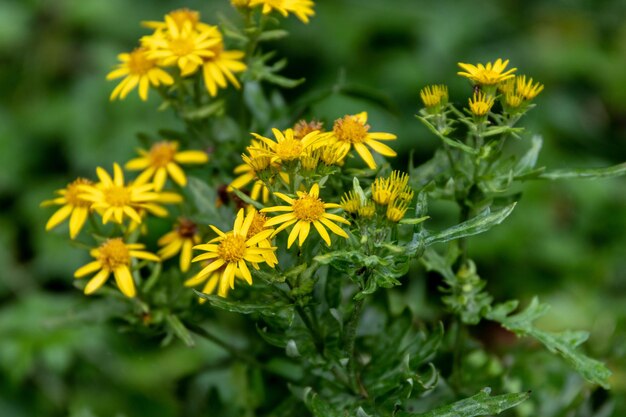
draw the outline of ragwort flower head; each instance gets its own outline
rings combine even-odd
[[[347,115],[340,119],[336,120],[333,127],[332,136],[333,141],[339,145],[339,153],[344,157],[353,147],[369,167],[374,170],[377,166],[371,153],[367,146],[384,156],[394,157],[398,154],[388,146],[378,141],[391,140],[396,139],[396,136],[390,133],[378,132],[369,132],[370,127],[367,123],[367,113],[363,112],[355,115]]]
[[[514,77],[514,73],[518,68],[513,68],[505,71],[509,61],[498,58],[494,63],[489,62],[484,65],[480,63],[476,65],[465,63],[457,63],[464,71],[458,72],[457,74],[468,78],[476,84],[484,86],[494,86],[510,78]]]
[[[300,20],[304,23],[309,23],[309,18],[315,14],[313,8],[315,3],[311,0],[249,0],[245,6],[252,8],[258,6],[262,6],[262,14],[268,14],[275,10],[280,13],[283,17],[287,17],[289,13],[293,13]],[[242,6],[243,1],[232,1],[237,6]]]
[[[258,264],[266,262],[267,254],[275,251],[276,247],[262,247],[259,243],[268,239],[274,229],[265,229],[250,237],[248,233],[255,217],[255,212],[250,212],[244,218],[244,210],[240,209],[235,220],[233,230],[226,233],[211,224],[210,226],[219,236],[205,244],[197,245],[193,249],[206,251],[206,253],[196,256],[191,262],[212,261],[196,275],[184,284],[188,286],[194,286],[207,280],[213,272],[223,267],[223,271],[219,277],[219,288],[218,295],[224,296],[227,292],[227,287],[234,288],[235,277],[242,277],[248,284],[252,285],[252,278],[248,265],[249,264],[258,269]],[[273,268],[273,264],[267,263]]]
[[[142,223],[141,212],[146,211],[158,216],[166,216],[167,212],[164,208],[156,203],[161,202],[173,203],[181,201],[181,197],[173,193],[158,193],[153,191],[154,185],[150,183],[125,183],[123,172],[119,165],[115,162],[113,179],[103,168],[98,167],[96,171],[100,182],[94,185],[81,185],[80,190],[82,191],[81,198],[91,202],[91,208],[100,213],[104,224],[112,220],[116,223],[122,223],[125,217],[129,217],[133,222]]]
[[[200,243],[200,236],[197,230],[197,225],[191,220],[181,217],[175,225],[173,230],[162,236],[158,241],[158,245],[162,247],[157,254],[164,260],[171,258],[180,253],[179,264],[181,272],[187,272],[190,266],[192,257],[192,247]]]
[[[327,209],[336,208],[341,208],[340,204],[330,203],[324,203],[319,197],[319,193],[320,189],[318,184],[314,184],[311,188],[309,192],[297,192],[297,198],[293,198],[281,193],[275,192],[274,195],[289,204],[288,206],[277,206],[264,208],[260,212],[289,212],[272,218],[265,225],[269,227],[281,224],[273,234],[276,234],[290,226],[294,225],[288,237],[288,247],[289,249],[298,237],[298,245],[302,246],[309,234],[309,232],[312,224],[327,245],[331,246],[331,240],[326,228],[330,229],[334,233],[348,239],[347,233],[333,222],[337,222],[345,224],[351,224],[347,220],[340,216],[326,212]]]
[[[234,74],[245,71],[248,67],[242,62],[245,55],[243,51],[235,50],[224,50],[224,47],[221,33],[216,28],[216,36],[220,38],[220,42],[215,44],[211,49],[213,56],[204,58],[203,69],[203,77],[206,89],[212,97],[216,96],[219,88],[226,88],[229,81],[235,88],[240,89],[240,84]]]
[[[279,129],[273,128],[272,130],[275,140],[253,133],[251,134],[262,144],[252,145],[249,149],[261,156],[269,156],[271,163],[276,163],[280,164],[297,160],[310,151],[323,145],[330,138],[327,134],[316,131],[311,132],[300,139],[295,139],[293,129],[286,129],[283,133]]]
[[[142,22],[142,25],[149,28],[157,30],[168,30],[168,20],[174,23],[179,30],[182,30],[185,25],[191,24],[192,28],[202,30],[209,29],[211,26],[200,21],[200,12],[186,8],[182,8],[171,11],[167,14],[163,21],[146,21]]]
[[[46,230],[50,230],[61,223],[69,217],[69,232],[72,239],[76,237],[82,228],[89,213],[90,201],[84,199],[81,195],[82,193],[81,186],[93,184],[89,179],[78,178],[63,189],[55,191],[60,196],[51,200],[44,201],[41,206],[58,205],[62,206],[51,216],[46,225]]]
[[[475,116],[481,118],[487,115],[491,109],[493,105],[495,100],[493,96],[485,94],[484,92],[478,91],[474,93],[472,99],[468,99],[470,112]]]
[[[129,170],[144,170],[137,179],[137,183],[146,183],[152,179],[154,184],[154,190],[158,192],[162,190],[169,175],[176,183],[182,187],[186,186],[187,182],[186,176],[179,164],[200,164],[208,162],[208,156],[205,152],[192,150],[178,152],[178,142],[174,141],[161,141],[153,144],[149,151],[142,149],[137,150],[141,157],[130,160],[126,163],[125,168]]]
[[[90,253],[96,260],[89,263],[76,270],[74,274],[75,278],[81,278],[94,272],[98,271],[89,281],[83,292],[88,295],[99,289],[107,280],[112,272],[118,287],[123,294],[128,297],[134,297],[136,294],[135,284],[130,270],[132,258],[149,260],[155,262],[160,262],[160,258],[152,253],[143,250],[145,245],[136,243],[132,244],[125,243],[122,238],[113,238],[107,240],[97,248],[93,249]]]
[[[115,87],[110,96],[110,100],[120,99],[124,99],[132,90],[138,86],[139,95],[143,102],[147,100],[150,86],[157,87],[161,85],[171,85],[174,81],[171,75],[157,65],[157,60],[149,57],[147,48],[140,47],[129,53],[118,54],[118,58],[121,62],[117,67],[107,75],[106,79],[111,80],[123,77],[125,78]]]
[[[428,109],[439,109],[447,104],[448,100],[448,87],[442,84],[440,85],[430,85],[425,87],[420,90],[420,96],[424,105]]]

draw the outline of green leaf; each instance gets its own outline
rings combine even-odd
[[[219,115],[223,113],[224,107],[224,100],[217,100],[201,107],[188,110],[183,112],[182,117],[187,120],[200,120],[208,118],[215,115]]]
[[[414,218],[407,218],[400,220],[399,224],[407,224],[414,225],[419,224],[431,218],[429,217],[431,216],[422,216],[424,217]]]
[[[626,175],[626,162],[609,167],[592,169],[567,169],[544,172],[536,177],[538,179],[554,180],[567,179],[590,179],[616,177]]]
[[[522,175],[532,170],[536,165],[539,154],[542,147],[543,141],[541,136],[536,135],[531,138],[531,147],[518,162],[514,168],[514,172],[515,176]]]
[[[210,305],[227,311],[244,314],[249,314],[258,313],[263,315],[272,316],[278,315],[286,309],[289,309],[293,306],[277,302],[272,303],[274,304],[265,303],[257,304],[251,303],[247,303],[240,301],[233,301],[214,295],[206,294],[193,289],[195,294],[199,297],[207,300]]]
[[[277,29],[275,30],[271,30],[263,32],[258,38],[258,41],[262,42],[265,41],[269,41],[281,39],[289,35],[289,32],[285,30]]]
[[[530,397],[530,392],[504,394],[495,396],[490,396],[491,388],[484,388],[481,392],[473,396],[433,410],[429,412],[419,414],[403,412],[396,413],[395,417],[471,417],[498,414],[506,410],[518,405]]]
[[[249,196],[244,193],[238,189],[234,188],[232,188],[232,192],[239,198],[246,203],[251,205],[255,207],[258,211],[259,210],[265,207],[259,202],[254,200]]]
[[[575,349],[586,340],[588,336],[587,332],[577,331],[567,331],[556,333],[539,330],[533,326],[533,322],[545,314],[549,309],[548,305],[539,303],[538,297],[534,297],[530,304],[524,311],[512,315],[508,314],[516,307],[516,303],[507,303],[503,305],[498,305],[485,315],[486,318],[499,322],[502,326],[520,336],[530,336],[541,342],[548,350],[561,356],[578,372],[588,381],[600,385],[605,388],[609,388],[608,380],[612,373],[604,364],[581,353]]]
[[[195,346],[195,342],[191,335],[189,331],[183,324],[177,316],[172,314],[167,314],[165,317],[166,322],[175,335],[181,339],[189,348]]]
[[[217,196],[216,191],[203,180],[189,175],[188,180],[188,188],[196,208],[200,214],[206,217],[218,217],[217,209],[215,203]]]
[[[441,242],[447,242],[451,240],[458,239],[482,233],[499,224],[510,215],[517,203],[513,203],[503,208],[492,212],[488,209],[484,211],[477,216],[469,220],[447,229],[437,233],[429,235],[425,240],[426,246]]]
[[[331,405],[322,399],[320,397],[311,387],[308,387],[303,390],[302,398],[308,410],[316,417],[343,417],[343,413],[341,413],[337,410]]]
[[[444,135],[440,132],[425,118],[421,116],[416,115],[416,119],[417,118],[434,134],[438,137],[445,143],[452,147],[459,149],[469,154],[476,155],[478,152],[473,148],[469,146],[448,137]]]

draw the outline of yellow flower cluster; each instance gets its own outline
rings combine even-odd
[[[123,99],[135,88],[139,86],[139,95],[142,100],[147,100],[150,86],[155,87],[173,85],[174,79],[167,68],[178,68],[179,77],[186,77],[196,73],[201,69],[205,87],[211,96],[216,96],[219,88],[226,88],[229,82],[238,89],[240,85],[234,74],[245,70],[246,66],[242,61],[244,54],[241,50],[224,50],[223,37],[218,27],[202,23],[198,12],[187,9],[180,9],[171,12],[164,16],[164,22],[148,21],[143,25],[154,30],[152,34],[141,38],[141,46],[128,53],[117,55],[121,63],[106,76],[110,80],[124,77],[111,94],[111,101],[118,98]]]
[[[545,87],[539,83],[533,83],[533,78],[528,78],[524,75],[520,75],[509,79],[497,87],[502,95],[501,101],[505,110],[511,113],[514,113],[521,110],[536,97]]]
[[[313,9],[314,3],[312,0],[230,0],[233,6],[241,8],[253,8],[261,6],[263,14],[268,14],[274,11],[279,12],[283,17],[287,17],[292,12],[296,17],[304,23],[309,23],[309,18],[315,14]]]
[[[382,214],[390,221],[396,223],[402,220],[414,196],[414,192],[408,184],[409,180],[408,174],[397,171],[393,171],[389,177],[379,177],[375,179],[371,186],[371,199],[361,196],[353,190],[343,195],[341,202],[341,207],[347,212],[360,218],[371,219],[378,211]]]

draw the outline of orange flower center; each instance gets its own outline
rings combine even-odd
[[[64,196],[68,204],[74,207],[88,207],[92,204],[88,201],[83,200],[80,196],[83,192],[80,188],[81,185],[89,185],[93,183],[89,180],[81,178],[78,178],[67,186],[65,195]]]
[[[218,254],[220,258],[227,262],[231,263],[235,263],[244,258],[246,247],[245,238],[242,236],[232,234],[228,234],[221,242],[218,247]]]
[[[125,187],[113,185],[104,189],[104,199],[109,205],[117,207],[121,207],[129,205],[131,202],[131,194],[129,189]]]
[[[308,134],[314,131],[323,131],[323,123],[315,120],[308,122],[305,120],[299,120],[295,125],[293,129],[294,131],[294,138],[299,140]]]
[[[355,116],[348,115],[334,122],[333,131],[339,141],[355,144],[356,143],[361,143],[366,140],[369,128],[369,125],[361,123]]]
[[[146,48],[137,48],[131,52],[127,64],[130,74],[137,75],[143,75],[147,73],[155,67],[155,61],[146,57]]]
[[[130,264],[130,254],[128,248],[121,238],[113,238],[106,241],[99,247],[97,260],[102,264],[103,268],[110,270],[115,270],[117,267]]]
[[[325,212],[324,205],[322,201],[318,198],[316,198],[307,194],[294,201],[293,206],[294,216],[300,220],[309,221],[309,222],[318,220],[322,217]]]
[[[152,166],[157,167],[164,167],[168,164],[173,161],[175,155],[177,150],[177,144],[173,142],[163,141],[154,144],[150,150],[149,156]]]

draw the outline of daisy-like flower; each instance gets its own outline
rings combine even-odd
[[[125,168],[129,170],[144,170],[135,181],[142,184],[146,183],[152,179],[154,184],[154,191],[162,191],[169,173],[169,175],[176,183],[182,187],[186,186],[187,180],[185,173],[178,164],[200,164],[208,162],[208,156],[205,152],[192,150],[178,152],[179,143],[175,141],[161,141],[152,145],[149,151],[142,149],[138,149],[138,153],[142,156],[131,160],[126,163]]]
[[[147,55],[147,49],[140,47],[129,53],[118,54],[118,58],[121,62],[117,67],[107,75],[106,79],[109,80],[125,77],[115,88],[111,94],[110,100],[123,99],[135,88],[139,85],[139,96],[143,101],[147,101],[149,88],[151,86],[157,87],[161,85],[171,85],[174,81],[170,74],[158,67],[157,61]]]
[[[337,208],[341,208],[340,204],[330,203],[324,203],[319,197],[319,193],[320,189],[318,184],[314,184],[311,188],[309,192],[297,192],[298,198],[293,198],[281,193],[275,192],[274,195],[289,204],[289,206],[277,206],[264,208],[260,212],[288,212],[288,213],[276,216],[267,221],[265,226],[269,227],[281,224],[274,233],[275,235],[293,224],[293,227],[288,238],[288,247],[289,249],[298,237],[298,246],[302,246],[308,236],[312,224],[327,245],[331,245],[330,237],[325,227],[329,229],[334,233],[348,239],[347,233],[333,222],[343,223],[348,225],[351,223],[340,216],[326,212],[326,209]]]
[[[168,30],[167,16],[176,26],[181,31],[188,21],[194,29],[207,29],[211,26],[200,21],[200,12],[186,8],[182,8],[169,12],[166,16],[165,21],[146,21],[142,22],[142,26],[157,30]]]
[[[312,0],[249,0],[245,6],[252,8],[261,5],[263,6],[262,11],[263,14],[268,14],[275,10],[280,13],[283,17],[287,17],[292,12],[296,17],[304,23],[309,23],[309,18],[315,14],[313,9],[314,3]],[[232,2],[237,6],[243,5],[241,0]]]
[[[378,132],[369,132],[370,127],[367,123],[367,112],[362,112],[355,115],[347,115],[340,119],[337,119],[334,123],[332,134],[333,140],[340,146],[339,151],[343,158],[353,147],[370,169],[375,169],[377,166],[371,153],[367,146],[371,148],[382,155],[392,157],[397,155],[395,151],[388,146],[378,141],[392,140],[396,139],[396,135],[390,133]]]
[[[181,272],[187,272],[190,266],[192,257],[192,247],[200,243],[200,236],[197,232],[197,225],[189,219],[181,218],[178,221],[173,230],[162,236],[158,241],[158,245],[163,247],[158,251],[158,255],[164,260],[171,258],[180,252],[179,264]]]
[[[229,281],[225,279],[221,279],[225,270],[225,266],[222,266],[215,270],[214,270],[207,275],[200,275],[201,272],[186,280],[184,284],[187,287],[194,287],[200,284],[204,283],[201,292],[205,294],[212,294],[216,292],[221,297],[227,297],[230,288]],[[203,269],[211,265],[212,261],[203,262]],[[235,278],[239,279],[243,279],[241,275],[238,271],[235,271]],[[199,302],[202,304],[207,300],[203,298],[199,298]]]
[[[298,139],[302,139],[304,137],[308,134],[314,131],[324,132],[323,123],[315,120],[309,121],[303,120],[299,120],[293,127],[294,134],[294,138]]]
[[[217,29],[217,35],[220,39],[219,43],[212,47],[213,57],[204,58],[203,71],[203,77],[206,89],[213,98],[217,95],[218,88],[226,88],[229,82],[239,90],[240,84],[234,74],[245,71],[247,67],[242,61],[244,57],[244,52],[237,50],[224,50],[221,33]]]
[[[343,210],[348,213],[352,214],[356,214],[361,206],[360,198],[355,191],[351,190],[343,195],[341,199],[340,204]]]
[[[393,171],[388,178],[380,177],[376,178],[371,186],[372,198],[377,204],[384,206],[389,204],[399,197],[406,200],[411,200],[413,196],[413,191],[408,185],[409,178],[408,174],[397,171]]]
[[[244,163],[238,166],[234,170],[234,174],[239,175],[230,184],[227,190],[231,191],[234,189],[241,189],[250,183],[254,181],[250,196],[253,200],[258,200],[262,195],[262,202],[268,202],[270,191],[262,180],[259,179],[259,174],[270,168],[272,159],[268,156],[258,155],[260,154],[249,146],[248,151],[250,155],[241,154]],[[285,179],[288,181],[288,177]]]
[[[135,284],[130,270],[131,264],[133,258],[149,260],[149,261],[160,262],[160,258],[152,253],[143,250],[144,244],[128,244],[124,242],[122,238],[113,238],[107,240],[98,247],[90,251],[91,256],[97,259],[77,269],[74,274],[74,278],[81,278],[94,272],[98,271],[89,281],[83,292],[88,295],[99,289],[107,280],[112,272],[118,287],[123,294],[128,297],[134,297],[136,293]]]
[[[98,167],[96,171],[100,182],[94,185],[80,185],[81,192],[80,197],[92,203],[90,207],[100,213],[104,224],[111,220],[121,224],[126,216],[136,223],[142,223],[142,218],[140,214],[142,209],[158,216],[167,215],[167,211],[156,202],[180,202],[182,197],[173,193],[158,193],[153,191],[154,184],[132,183],[125,184],[123,172],[119,165],[115,162],[113,179],[103,168]]]
[[[56,191],[60,196],[51,200],[44,201],[41,205],[43,207],[53,205],[60,205],[62,206],[51,216],[46,225],[46,230],[50,230],[61,223],[69,217],[69,231],[71,239],[75,238],[82,228],[88,215],[91,203],[81,197],[82,192],[79,188],[83,185],[89,185],[93,183],[90,180],[79,178],[67,185],[66,189],[61,189]]]
[[[533,84],[533,80],[531,77],[527,80],[525,75],[515,77],[516,87],[516,91],[523,99],[528,101],[534,99],[542,90],[543,92],[544,87],[541,83],[537,83]]]
[[[216,26],[196,27],[189,21],[185,21],[181,29],[171,16],[165,15],[166,30],[157,30],[153,35],[142,38],[142,42],[145,47],[149,48],[148,57],[157,60],[164,66],[178,65],[182,76],[186,76],[196,72],[199,67],[203,65],[204,60],[215,56],[214,47],[221,43],[221,37]]]
[[[518,69],[514,68],[505,71],[509,61],[498,58],[492,65],[491,61],[484,65],[480,63],[476,65],[465,63],[457,63],[464,71],[456,73],[471,80],[475,83],[484,86],[494,86],[506,80],[515,76],[513,73]]]
[[[265,229],[252,236],[247,236],[256,214],[251,212],[244,216],[244,210],[240,209],[235,220],[233,230],[226,233],[211,224],[210,226],[219,236],[207,243],[194,246],[194,249],[206,251],[206,253],[199,255],[192,259],[192,262],[212,260],[210,264],[202,269],[196,276],[186,282],[186,286],[194,286],[203,282],[210,277],[213,272],[224,267],[218,279],[220,288],[217,294],[222,295],[226,293],[226,287],[233,289],[236,275],[242,277],[248,284],[252,285],[252,277],[247,264],[257,265],[266,262],[265,254],[276,251],[276,247],[260,247],[259,243],[267,239],[273,233],[273,229]],[[271,268],[275,265],[267,263]]]
[[[260,142],[250,147],[249,150],[253,151],[260,156],[269,156],[272,164],[275,163],[280,164],[296,160],[310,151],[324,145],[327,141],[329,135],[316,131],[312,131],[300,139],[295,139],[293,129],[289,128],[282,132],[278,129],[274,128],[272,130],[275,140],[270,139],[254,133],[251,134]]]
[[[491,109],[494,103],[494,97],[486,94],[483,92],[477,91],[479,92],[474,92],[472,99],[468,99],[469,105],[470,110],[473,115],[480,118],[486,116]]]
[[[420,90],[420,96],[425,107],[429,109],[438,109],[447,104],[448,100],[448,89],[446,85],[440,84],[442,85],[430,85],[425,87]]]
[[[401,199],[397,199],[387,206],[386,215],[387,219],[395,223],[396,223],[403,219],[405,214],[408,209],[408,201]]]

